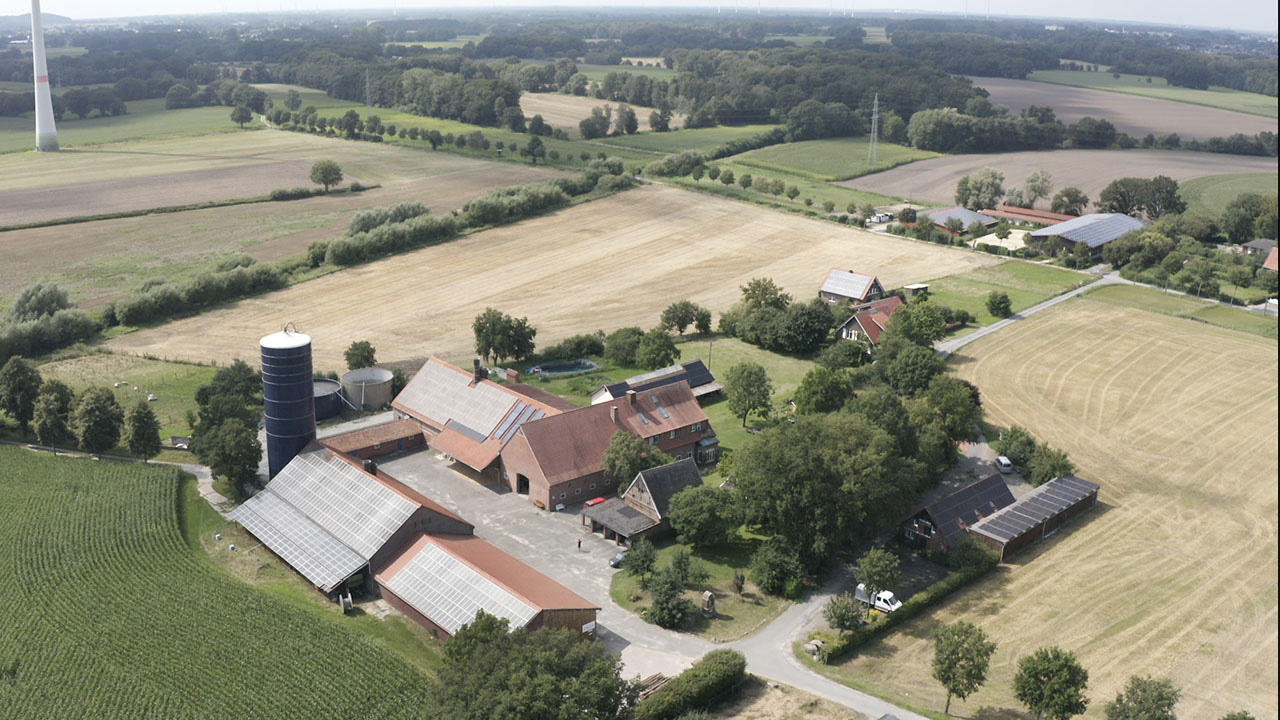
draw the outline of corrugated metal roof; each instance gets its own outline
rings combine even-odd
[[[864,299],[877,278],[869,276],[858,273],[836,269],[832,269],[821,287],[821,291],[840,296],[858,299]]]
[[[1148,226],[1148,222],[1119,213],[1089,214],[1033,231],[1030,236],[1037,238],[1059,237],[1077,243],[1083,243],[1093,249],[1113,240],[1128,232]]]
[[[973,222],[978,222],[984,225],[993,225],[999,223],[996,218],[961,207],[953,207],[949,208],[941,208],[926,212],[925,216],[931,218],[938,226],[945,226],[947,221],[952,218],[958,218],[966,230]]]
[[[1056,478],[1035,489],[1012,504],[970,526],[970,530],[1003,542],[1008,542],[1079,502],[1099,489],[1100,485],[1069,475]]]

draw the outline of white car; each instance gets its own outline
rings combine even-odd
[[[878,592],[875,597],[874,602],[868,599],[865,584],[859,583],[855,590],[855,598],[865,604],[871,606],[875,609],[883,613],[891,613],[900,608],[902,604],[894,595],[891,591],[885,590]]]

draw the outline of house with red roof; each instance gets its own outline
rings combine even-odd
[[[853,307],[853,314],[837,328],[836,334],[837,340],[856,340],[864,338],[872,345],[876,345],[888,324],[890,316],[906,304],[898,295],[891,295],[881,300]]]

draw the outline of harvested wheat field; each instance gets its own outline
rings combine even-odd
[[[10,231],[0,236],[0,305],[34,280],[54,280],[69,291],[74,301],[88,308],[127,295],[139,285],[154,278],[177,279],[183,274],[208,270],[229,253],[242,252],[262,261],[302,253],[311,241],[338,237],[344,233],[351,216],[360,208],[420,200],[438,214],[446,213],[498,186],[544,180],[566,174],[552,169],[479,160],[445,154],[328,140],[341,146],[371,150],[374,158],[384,157],[381,151],[393,148],[395,155],[380,172],[384,185],[372,190],[281,202],[268,202]],[[239,175],[265,173],[265,169],[240,167],[211,171]],[[360,165],[364,160],[354,155],[342,165]],[[145,181],[163,183],[174,176],[156,176]],[[43,195],[62,196],[65,189]]]
[[[1098,718],[1131,674],[1167,676],[1183,691],[1178,717],[1213,719],[1244,708],[1260,719],[1277,717],[1277,357],[1276,342],[1183,319],[1088,300],[1086,296],[1042,313],[963,349],[955,362],[959,376],[980,386],[986,416],[997,425],[1019,424],[1070,454],[1080,476],[1100,483],[1099,506],[926,618],[918,620],[844,665],[843,670],[939,711],[944,695],[929,673],[934,649],[929,635],[936,623],[965,619],[981,626],[999,645],[986,687],[952,711],[970,717],[982,707],[1019,708],[1011,689],[1018,658],[1042,646],[1057,645],[1076,652],[1090,676],[1088,717]]]
[[[343,366],[342,351],[355,339],[371,340],[384,363],[435,355],[465,360],[473,343],[471,320],[488,306],[528,319],[539,330],[537,341],[541,347],[573,334],[628,325],[653,326],[664,307],[685,297],[719,312],[728,309],[739,297],[739,287],[754,277],[771,277],[798,298],[813,298],[831,266],[847,267],[878,275],[888,288],[997,263],[993,256],[889,237],[675,188],[646,186],[602,200],[337,273],[195,317],[116,338],[109,343],[117,350],[160,357],[228,361],[239,357],[256,363],[257,339],[290,320],[314,337],[316,367],[336,370]]]
[[[616,109],[621,103],[607,101],[595,98],[554,93],[523,93],[520,97],[520,106],[527,119],[540,114],[549,125],[565,129],[576,135],[580,121],[590,116],[594,108],[608,105]],[[653,108],[631,105],[637,116],[639,131],[646,131],[650,129],[648,119]],[[672,118],[671,125],[674,129],[680,126],[680,120],[677,116]]]
[[[888,170],[834,184],[892,196],[952,205],[956,184],[961,178],[988,166],[1005,174],[1004,188],[1021,187],[1029,175],[1039,169],[1047,169],[1051,174],[1055,192],[1069,186],[1078,187],[1095,201],[1107,184],[1120,177],[1151,177],[1165,175],[1179,181],[1195,177],[1233,173],[1275,173],[1277,159],[1186,151],[1135,150],[1070,150],[1030,151],[994,154],[972,154],[952,155],[917,161]],[[1048,200],[1040,202],[1047,209]]]
[[[1057,118],[1067,125],[1086,116],[1108,120],[1121,132],[1140,138],[1149,133],[1159,134],[1178,133],[1183,140],[1200,139],[1242,133],[1253,135],[1264,131],[1277,132],[1277,119],[1162,99],[1024,80],[1001,78],[972,77],[973,85],[989,90],[991,103],[1008,106],[1014,114],[1031,105],[1053,107]]]
[[[867,716],[794,687],[775,683],[770,687],[770,682],[750,674],[745,682],[728,700],[714,706],[714,710],[708,713],[710,718],[731,720],[871,720]]]

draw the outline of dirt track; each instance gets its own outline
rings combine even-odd
[[[539,218],[344,271],[196,317],[116,338],[109,344],[119,351],[224,363],[238,357],[256,363],[257,339],[290,320],[315,337],[315,364],[320,369],[340,369],[343,350],[357,338],[372,341],[384,363],[435,354],[465,360],[473,344],[470,321],[488,305],[530,319],[541,347],[571,334],[631,325],[654,326],[663,307],[685,297],[719,312],[727,309],[739,298],[739,287],[755,276],[771,277],[799,298],[813,297],[831,266],[842,266],[877,274],[888,288],[959,272],[998,261],[991,256],[883,236],[701,194],[657,186],[650,186]]]
[[[1150,177],[1166,175],[1180,181],[1194,177],[1232,173],[1277,172],[1277,159],[1182,151],[1138,150],[1054,150],[1009,153],[952,155],[919,161],[881,172],[837,183],[847,187],[944,204],[952,204],[956,184],[960,178],[985,167],[995,168],[1005,174],[1005,188],[1021,187],[1031,173],[1043,168],[1051,172],[1055,192],[1067,186],[1079,187],[1093,200],[1097,199],[1102,189],[1113,180],[1120,177]],[[1041,200],[1037,206],[1048,209],[1048,200]]]
[[[1243,708],[1258,718],[1277,716],[1277,363],[1276,342],[1187,320],[1084,299],[1069,301],[963,349],[953,361],[960,376],[979,385],[987,418],[1004,428],[1015,422],[1070,454],[1079,475],[1101,484],[1098,507],[942,607],[935,617],[917,621],[847,664],[852,673],[940,706],[941,693],[928,671],[934,648],[929,636],[934,623],[965,619],[981,626],[999,645],[986,686],[952,711],[970,718],[982,707],[1018,708],[1011,689],[1017,658],[1053,643],[1077,652],[1089,675],[1090,717],[1097,718],[1131,674],[1169,677],[1182,692],[1178,717],[1213,719]]]
[[[1120,131],[1139,138],[1149,133],[1157,134],[1178,133],[1183,140],[1200,139],[1242,133],[1253,135],[1263,131],[1277,132],[1277,119],[1166,100],[1098,90],[1030,81],[1001,78],[972,77],[973,84],[988,90],[993,104],[1006,105],[1015,113],[1030,105],[1051,106],[1060,121],[1068,125],[1085,116],[1108,120]]]

